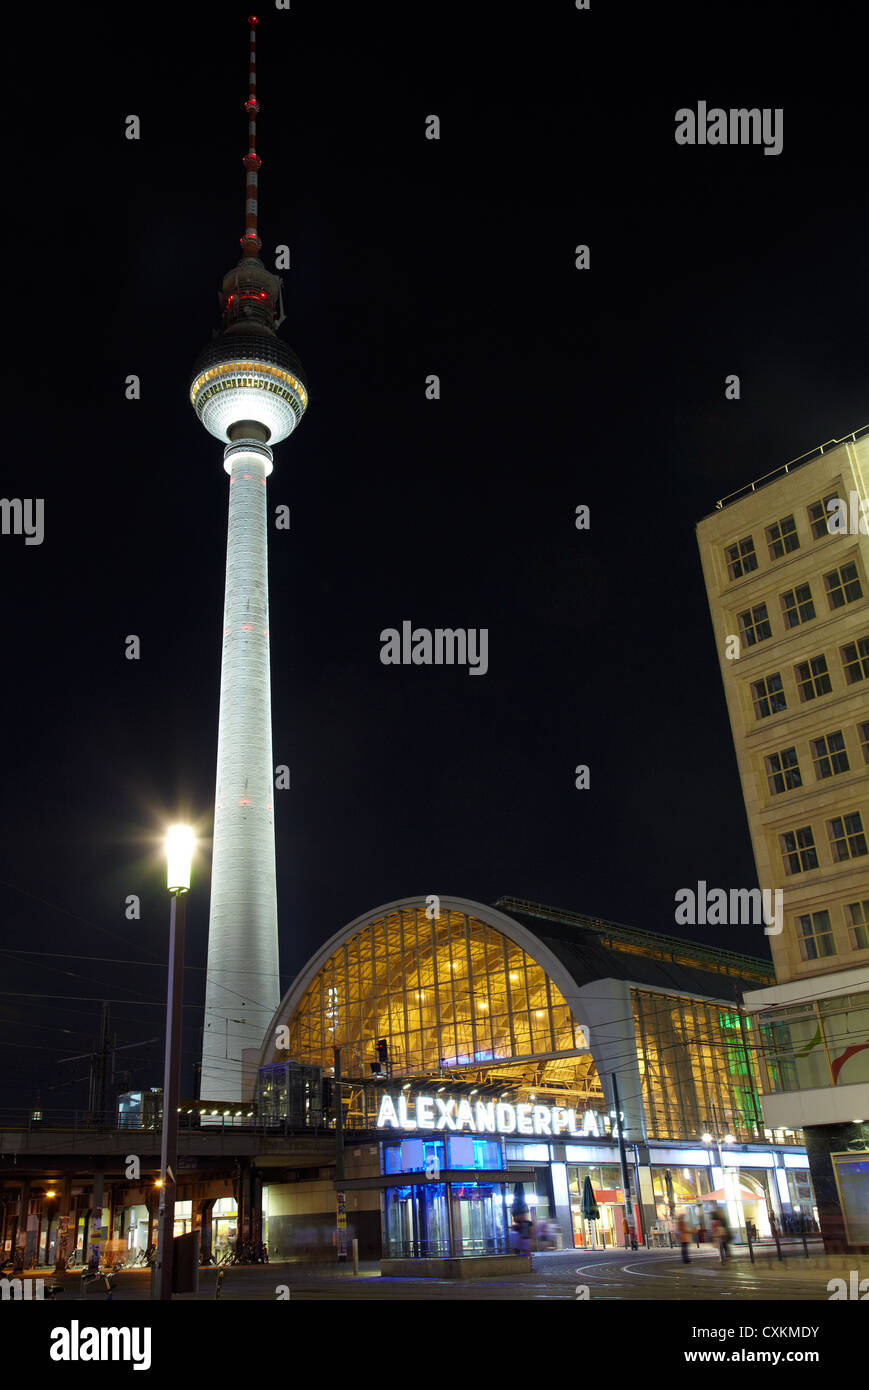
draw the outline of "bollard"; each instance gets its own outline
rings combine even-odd
[[[782,1254],[780,1238],[777,1226],[773,1226],[773,1234],[776,1246],[779,1261],[783,1260]]]
[[[359,1253],[358,1238],[354,1237],[352,1241],[352,1263],[354,1276],[359,1274]]]
[[[746,1231],[746,1235],[751,1263],[755,1263],[755,1259],[751,1234],[750,1230],[747,1226]]]
[[[804,1231],[802,1234],[802,1240],[806,1257],[807,1259],[809,1256],[806,1235]]]

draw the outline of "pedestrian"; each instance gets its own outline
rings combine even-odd
[[[731,1237],[725,1216],[721,1210],[715,1209],[712,1213],[712,1233],[719,1246],[722,1263],[726,1264],[729,1257],[729,1248]]]
[[[706,1231],[702,1216],[701,1214],[698,1222],[695,1233],[696,1242],[698,1249],[705,1240],[706,1236]]]
[[[633,1227],[625,1216],[622,1224],[624,1244],[626,1250],[630,1247],[633,1251],[638,1249],[636,1234]]]
[[[515,1214],[513,1221],[512,1229],[516,1254],[527,1254],[531,1252],[531,1245],[533,1226],[527,1210]]]
[[[676,1233],[680,1244],[682,1260],[685,1264],[690,1262],[688,1250],[691,1235],[687,1221],[684,1212],[680,1212],[676,1219]]]

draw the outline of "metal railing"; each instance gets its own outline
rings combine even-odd
[[[649,931],[567,910],[553,907],[505,894],[494,903],[495,907],[565,924],[591,929],[632,944],[647,945],[651,954],[654,951],[691,955],[712,964],[731,965],[738,974],[740,967],[761,968],[765,978],[774,983],[774,973],[770,963],[762,959],[721,948],[705,946],[696,942],[654,931]]]
[[[116,1110],[97,1112],[80,1109],[40,1109],[16,1107],[0,1107],[0,1133],[37,1135],[42,1132],[123,1134],[128,1133],[160,1133],[162,1126],[162,1111],[158,1109],[145,1117],[124,1115],[120,1119]],[[273,1118],[248,1114],[199,1112],[181,1108],[178,1117],[179,1131],[207,1135],[219,1133],[254,1133],[266,1137],[295,1134],[325,1135],[332,1132],[327,1124],[303,1126],[290,1124],[283,1118]]]
[[[821,457],[828,451],[849,442],[855,443],[869,432],[869,425],[865,425],[838,439],[832,439],[818,446],[726,496],[716,503],[716,510],[720,510],[730,503],[754,492],[761,487],[814,459]]]

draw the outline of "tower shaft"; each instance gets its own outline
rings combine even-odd
[[[248,439],[226,447],[224,467],[230,474],[230,489],[211,895],[201,1089],[202,1099],[242,1100],[242,1048],[260,1048],[264,1030],[280,999],[274,833],[267,557],[267,519],[266,478],[271,469],[271,450]]]

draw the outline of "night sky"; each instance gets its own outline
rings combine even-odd
[[[442,893],[489,902],[506,893],[768,957],[760,928],[677,928],[673,895],[684,885],[757,885],[693,527],[723,495],[867,419],[866,93],[849,6],[648,4],[436,5],[339,5],[293,0],[291,12],[259,11],[259,141],[263,260],[290,244],[282,335],[306,367],[311,403],[298,433],[277,447],[268,499],[291,506],[292,530],[269,534],[274,760],[291,768],[292,789],[276,794],[279,913],[284,986],[324,940],[357,915],[404,894]],[[9,38],[5,314],[8,355],[0,496],[45,498],[44,544],[0,535],[4,657],[0,859],[2,1119],[39,1094],[46,1110],[85,1105],[87,1063],[62,1061],[91,1048],[103,998],[113,999],[113,1024],[134,1086],[161,1085],[168,912],[159,842],[170,820],[193,818],[204,838],[189,902],[183,1090],[191,1094],[204,993],[228,491],[220,444],[204,432],[187,400],[191,365],[217,325],[218,284],[238,258],[243,223],[247,25],[242,3],[43,11]],[[674,112],[698,104],[783,108],[784,149],[676,146]],[[382,666],[379,632],[407,620],[424,627],[489,628],[489,669]],[[574,789],[576,764],[590,764],[591,790]],[[127,374],[141,376],[141,400],[124,400]],[[724,400],[727,374],[741,376],[741,400]],[[141,896],[141,921],[125,920],[126,895]],[[577,504],[591,506],[591,531],[574,528]],[[123,138],[128,114],[141,117],[142,140]],[[574,268],[577,244],[591,246],[591,270]],[[127,635],[141,637],[142,660],[125,660]],[[425,400],[428,374],[441,377],[441,400]],[[440,141],[424,138],[428,114],[441,117]]]

